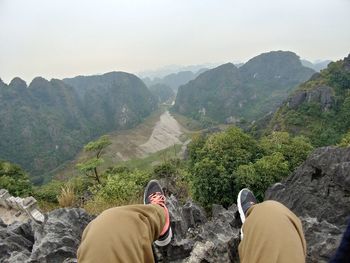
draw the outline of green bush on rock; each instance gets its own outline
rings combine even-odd
[[[10,194],[14,195],[15,196],[27,196],[31,194],[32,192],[32,185],[27,174],[18,166],[9,162],[4,161],[0,161],[0,188],[3,188],[8,190]]]

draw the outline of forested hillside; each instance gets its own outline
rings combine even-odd
[[[0,158],[19,164],[37,178],[33,179],[38,183],[42,180],[41,176],[60,165],[65,161],[71,159],[86,142],[100,135],[116,129],[123,129],[131,127],[138,123],[146,116],[154,110],[156,106],[155,99],[140,79],[133,75],[120,72],[114,72],[99,76],[79,77],[63,81],[55,79],[49,81],[39,77],[34,79],[29,86],[22,80],[18,78],[13,79],[10,84],[0,83]]]
[[[204,72],[195,79],[187,84],[180,87],[178,93],[175,103],[174,110],[185,115],[205,122],[236,123],[244,121],[253,121],[276,109],[277,107],[297,85],[310,78],[314,71],[302,65],[299,58],[295,53],[282,51],[276,51],[265,53],[253,58],[239,68],[230,63],[222,65],[214,69]]]
[[[160,103],[166,103],[168,104],[173,102],[175,98],[175,93],[172,88],[165,84],[155,84],[150,86],[149,85],[149,89],[153,95],[158,101]]]
[[[330,63],[326,69],[315,75],[308,81],[302,84],[286,101],[275,114],[270,123],[268,131],[277,130],[287,131],[293,134],[304,135],[310,138],[312,143],[316,146],[332,145],[338,143],[341,139],[345,137],[350,128],[350,56],[336,62]]]

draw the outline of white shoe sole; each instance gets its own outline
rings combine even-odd
[[[241,195],[243,190],[246,190],[244,189],[243,189],[239,192],[237,200],[237,205],[241,220],[242,224],[244,223],[246,218],[244,213],[243,210],[241,203]]]
[[[167,245],[171,242],[172,234],[172,230],[170,226],[168,236],[166,239],[159,241],[161,240],[156,240],[154,243],[158,246],[162,247]]]

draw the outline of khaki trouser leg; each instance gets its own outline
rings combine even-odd
[[[83,233],[82,240],[78,252],[78,262],[85,263],[123,263],[154,262],[152,247],[152,243],[158,239],[159,235],[165,224],[165,214],[163,208],[157,205],[130,205],[108,209],[101,214],[87,226]]]
[[[242,229],[243,231],[243,239],[239,246],[239,254],[241,263],[273,263],[277,262],[286,263],[294,263],[305,262],[306,252],[306,244],[301,223],[297,216],[279,202],[273,201],[265,201],[265,202],[252,206],[247,213],[247,217]]]

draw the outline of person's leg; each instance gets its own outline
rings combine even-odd
[[[157,180],[151,180],[145,188],[144,197],[144,205],[133,205],[114,208],[105,211],[89,224],[83,233],[82,240],[77,254],[79,263],[97,263],[101,262],[106,263],[128,263],[133,262],[144,263],[154,262],[152,247],[153,242],[159,246],[165,246],[170,243],[172,236],[172,231],[170,225],[170,219],[169,212],[166,206],[166,199],[161,186]]]
[[[239,246],[239,255],[242,263],[248,262],[253,263],[259,262],[260,263],[272,263],[276,262],[293,263],[305,262],[306,252],[306,244],[301,223],[297,216],[286,207],[280,203],[275,201],[265,201],[265,202],[251,206],[246,213],[245,221],[242,227],[243,235],[243,239]]]
[[[157,240],[165,224],[165,214],[164,210],[161,206],[152,204],[148,205],[133,205],[113,208],[105,211],[89,224],[84,231],[78,253],[78,262],[85,263],[93,263],[102,262],[107,263],[154,262],[152,247],[152,243]]]

